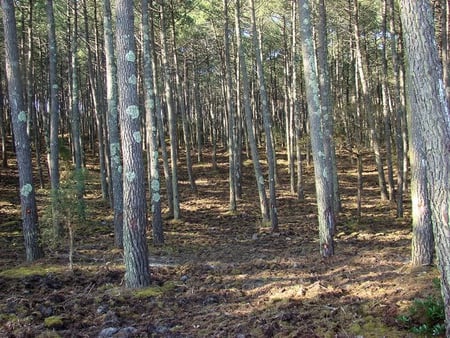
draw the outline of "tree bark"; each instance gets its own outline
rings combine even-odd
[[[450,116],[442,74],[442,65],[439,59],[434,30],[431,5],[429,0],[419,0],[415,1],[401,0],[401,18],[404,30],[404,36],[407,66],[408,95],[411,118],[411,125],[417,128],[416,132],[420,134],[425,156],[426,174],[427,185],[431,207],[431,218],[436,247],[439,268],[441,276],[441,290],[444,302],[446,321],[446,335],[450,337],[450,258],[448,254],[450,250],[450,163],[448,159],[450,155]]]
[[[311,133],[311,145],[313,154],[315,177],[316,194],[318,209],[319,232],[320,252],[323,257],[328,257],[334,255],[334,245],[333,238],[335,227],[335,211],[332,202],[333,192],[331,189],[332,171],[326,162],[327,159],[324,147],[324,118],[321,106],[320,98],[319,79],[316,64],[312,30],[310,5],[309,0],[299,0],[299,17],[302,42],[302,52],[304,75],[306,86],[306,97],[308,105],[308,114]]]
[[[40,245],[39,236],[38,218],[35,194],[35,190],[33,182],[31,152],[30,141],[27,132],[27,115],[23,99],[23,92],[22,77],[19,62],[19,53],[17,45],[17,32],[14,5],[13,0],[1,0],[1,5],[3,12],[3,25],[5,41],[5,56],[9,97],[9,104],[10,106],[15,148],[19,171],[19,183],[21,207],[22,223],[24,240],[26,255],[26,260],[30,262],[43,257],[43,252]]]
[[[137,61],[134,34],[133,0],[118,0],[116,4],[116,28],[117,72],[119,100],[120,127],[123,150],[123,173],[124,207],[123,227],[124,237],[125,283],[127,287],[134,288],[149,286],[150,281],[148,258],[148,250],[146,236],[147,219],[146,210],[144,167],[142,152],[141,119],[137,90]]]

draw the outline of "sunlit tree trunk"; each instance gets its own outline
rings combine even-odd
[[[40,258],[44,255],[40,245],[39,236],[38,218],[35,194],[35,190],[33,182],[31,153],[30,142],[27,132],[27,115],[25,106],[23,100],[23,91],[22,78],[19,61],[19,53],[17,43],[17,32],[14,5],[13,0],[1,0],[4,33],[5,41],[5,57],[9,98],[8,102],[10,106],[15,148],[19,172],[19,185],[23,234],[26,254],[26,260],[30,262]]]
[[[123,246],[123,193],[121,144],[118,120],[118,94],[116,74],[117,71],[115,62],[114,49],[114,41],[112,27],[112,18],[110,0],[103,0],[104,30],[106,70],[107,106],[108,111],[107,116],[108,135],[111,171],[111,181],[113,196],[114,222],[115,245],[121,249]]]
[[[162,47],[161,50],[162,68],[164,80],[164,91],[167,109],[168,117],[170,144],[171,172],[172,189],[173,209],[173,219],[178,220],[180,217],[180,207],[178,187],[178,148],[177,125],[177,119],[172,89],[172,77],[171,79],[168,58],[168,45],[166,33],[165,7],[162,0],[160,6],[160,35]]]
[[[248,140],[250,147],[252,160],[254,168],[255,176],[259,198],[262,221],[267,223],[270,219],[267,201],[264,178],[262,172],[253,126],[254,123],[252,113],[250,98],[250,86],[241,39],[240,14],[240,1],[238,0],[236,4],[235,22],[238,59],[243,88],[242,87],[243,100],[245,115],[245,121]]]
[[[355,47],[355,57],[358,76],[360,81],[362,97],[366,114],[369,130],[369,137],[375,157],[376,164],[378,175],[378,180],[380,191],[381,199],[386,200],[388,199],[385,176],[383,166],[381,154],[381,150],[376,130],[375,118],[369,91],[369,83],[367,79],[368,72],[363,62],[362,51],[360,42],[359,19],[359,11],[358,0],[353,0],[353,8],[354,30],[353,28]]]
[[[335,228],[335,210],[332,201],[333,194],[332,185],[329,181],[333,179],[332,174],[331,163],[327,163],[326,152],[324,142],[326,142],[323,134],[326,129],[324,127],[324,117],[322,112],[320,98],[319,77],[316,66],[311,19],[311,13],[309,0],[299,0],[299,16],[302,46],[302,57],[303,61],[304,77],[306,85],[306,97],[308,105],[308,111],[310,128],[311,146],[313,155],[315,176],[316,195],[318,210],[319,232],[320,252],[323,257],[328,257],[334,255],[334,249],[333,236]]]
[[[442,78],[442,65],[439,59],[434,29],[430,0],[419,0],[415,1],[401,0],[401,19],[403,23],[407,68],[408,94],[411,124],[415,129],[411,131],[418,134],[418,140],[424,150],[424,159],[423,163],[426,167],[426,178],[431,208],[431,218],[436,246],[438,265],[441,275],[441,290],[444,302],[446,321],[446,337],[450,336],[450,258],[449,254],[450,250],[450,161],[450,114],[445,89]]]
[[[142,153],[141,117],[137,89],[137,61],[134,34],[133,0],[117,0],[116,5],[116,40],[117,62],[117,73],[119,100],[120,130],[123,149],[123,174],[124,208],[123,225],[124,237],[125,285],[132,288],[149,286],[150,281],[148,258],[148,250],[146,236],[147,219],[146,210],[145,183],[144,163]]]
[[[321,96],[321,107],[323,119],[324,137],[324,149],[327,163],[331,172],[331,179],[326,181],[331,185],[327,190],[331,191],[333,195],[326,197],[331,199],[330,203],[332,204],[336,214],[340,209],[340,201],[335,148],[334,139],[334,126],[333,101],[331,89],[331,82],[328,61],[328,49],[327,26],[327,14],[324,0],[319,0],[318,8],[319,16],[319,21],[317,27],[317,63],[319,78],[319,85]]]
[[[261,35],[256,26],[255,4],[254,0],[250,0],[253,42],[255,53],[257,69],[262,112],[266,146],[268,167],[269,169],[269,211],[271,228],[274,232],[278,231],[278,213],[277,209],[275,172],[276,160],[275,153],[273,145],[271,129],[271,120],[264,74],[263,69],[261,49]]]
[[[236,177],[236,136],[235,105],[233,95],[231,60],[230,52],[229,21],[229,13],[228,6],[229,0],[223,0],[224,12],[224,55],[225,85],[226,107],[228,115],[228,142],[229,178],[229,210],[234,213],[237,209],[237,195],[236,190],[237,186]]]

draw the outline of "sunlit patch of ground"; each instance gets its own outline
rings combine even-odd
[[[152,285],[141,293],[123,288],[124,269],[122,252],[113,246],[112,212],[108,208],[108,203],[102,200],[96,175],[89,175],[86,194],[87,204],[87,221],[76,227],[74,271],[68,269],[67,241],[57,248],[46,250],[46,257],[35,265],[24,264],[17,198],[12,178],[0,187],[0,238],[1,244],[0,271],[0,336],[31,336],[54,331],[63,337],[77,335],[89,337],[96,336],[103,328],[133,326],[138,330],[136,336],[187,337],[407,337],[411,334],[397,323],[396,317],[407,309],[413,299],[435,292],[430,286],[437,273],[436,268],[410,269],[409,262],[411,236],[408,218],[396,220],[393,205],[379,201],[376,173],[370,165],[364,176],[363,215],[359,221],[355,215],[356,171],[345,156],[340,158],[339,174],[341,178],[343,210],[338,220],[335,256],[328,259],[320,258],[312,167],[305,168],[305,199],[300,201],[290,193],[285,160],[279,161],[278,207],[280,224],[280,231],[274,234],[260,222],[258,200],[250,161],[245,161],[243,200],[238,200],[238,211],[231,214],[228,209],[227,156],[225,152],[218,153],[218,170],[212,170],[211,154],[205,151],[203,164],[194,164],[198,191],[196,195],[190,190],[184,167],[180,171],[181,220],[173,222],[166,218],[164,224],[166,245],[158,247],[149,246]],[[53,330],[45,326],[45,319],[51,316],[62,317],[62,324]],[[37,199],[42,211],[50,201],[43,190]],[[97,170],[91,163],[90,170]]]

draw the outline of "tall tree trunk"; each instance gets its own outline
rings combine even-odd
[[[265,188],[265,184],[259,159],[258,151],[253,127],[254,123],[252,113],[250,98],[250,85],[241,41],[240,12],[240,1],[237,0],[235,18],[236,36],[238,57],[243,88],[242,90],[245,116],[245,121],[247,132],[248,141],[251,149],[251,153],[260,204],[261,215],[263,222],[268,222],[270,219]]]
[[[149,286],[150,278],[148,260],[148,250],[146,236],[147,219],[146,210],[144,167],[142,152],[141,119],[137,89],[137,64],[136,49],[134,37],[134,17],[132,0],[117,0],[116,5],[116,28],[117,72],[119,100],[120,128],[123,151],[123,163],[124,217],[123,216],[125,275],[125,283],[127,287],[133,288]]]
[[[327,162],[324,133],[324,118],[321,107],[320,96],[319,77],[316,66],[315,54],[311,21],[311,13],[309,0],[299,0],[299,16],[302,44],[302,54],[304,73],[304,77],[306,85],[306,97],[308,105],[308,112],[311,135],[311,146],[313,154],[315,177],[316,194],[318,209],[319,232],[320,252],[323,257],[328,257],[334,255],[334,248],[333,237],[335,229],[335,210],[332,202],[333,192],[330,180],[333,180],[332,174],[332,170]]]
[[[57,210],[60,180],[59,163],[59,142],[58,138],[59,132],[59,109],[58,94],[57,65],[57,47],[53,6],[53,0],[47,0],[47,4],[46,8],[47,12],[49,51],[49,70],[50,92],[50,127],[49,150],[48,162],[49,168],[52,199],[52,216],[53,228],[56,238],[60,238],[62,234],[62,229]]]
[[[395,127],[395,137],[397,156],[397,194],[396,198],[397,206],[397,217],[403,217],[403,191],[405,178],[404,163],[404,154],[405,150],[403,144],[403,135],[404,107],[402,99],[404,91],[401,90],[400,67],[400,62],[397,50],[398,41],[395,26],[395,13],[394,0],[389,0],[389,13],[390,17],[389,24],[391,35],[391,46],[393,70],[395,82],[394,100],[395,114],[395,118],[396,122]]]
[[[151,197],[152,227],[154,245],[160,245],[164,244],[164,240],[163,225],[161,211],[161,197],[159,173],[158,156],[157,126],[155,109],[153,83],[152,61],[153,55],[151,48],[152,45],[150,41],[153,37],[150,33],[149,20],[149,5],[148,0],[141,0],[142,22],[142,29],[143,67],[146,123],[147,157],[149,177],[149,182]]]
[[[117,72],[114,53],[114,41],[112,27],[112,18],[110,0],[103,0],[103,13],[105,49],[106,67],[107,103],[108,114],[107,112],[107,121],[109,141],[109,150],[111,158],[111,181],[113,196],[114,222],[115,245],[121,249],[123,246],[123,190],[122,171],[121,144],[118,120],[118,112],[117,108],[118,102],[118,94],[116,74]]]
[[[32,172],[32,164],[30,142],[27,132],[27,116],[25,106],[23,100],[23,91],[22,80],[19,61],[19,53],[17,43],[17,32],[14,5],[13,0],[1,0],[1,5],[3,12],[3,25],[5,41],[5,56],[7,75],[9,98],[9,103],[11,111],[15,148],[19,171],[19,183],[21,207],[22,223],[26,256],[26,260],[30,262],[40,258],[44,255],[40,245],[39,236],[38,218]]]
[[[229,171],[228,175],[229,179],[229,210],[232,212],[236,212],[237,208],[237,195],[236,191],[237,187],[236,176],[237,176],[236,169],[236,136],[235,107],[233,93],[233,91],[231,61],[230,51],[229,22],[229,13],[228,6],[229,0],[223,0],[224,12],[224,58],[225,82],[226,110],[228,114],[228,151]]]
[[[165,96],[167,108],[170,140],[171,173],[173,208],[173,219],[177,221],[180,217],[180,207],[178,187],[178,151],[177,128],[177,116],[174,104],[174,100],[171,85],[172,81],[168,61],[168,45],[166,33],[165,10],[164,2],[160,0],[160,35],[162,47],[161,52],[162,64],[164,80]]]
[[[87,63],[91,96],[94,106],[94,113],[97,130],[98,145],[100,168],[100,178],[102,198],[106,201],[108,198],[108,188],[106,162],[105,153],[106,155],[105,147],[103,125],[104,116],[103,112],[103,108],[101,104],[100,93],[98,83],[93,64],[95,58],[92,52],[90,40],[87,6],[87,1],[85,0],[83,2],[84,21],[87,55]]]
[[[448,159],[450,155],[450,114],[444,85],[442,79],[442,65],[439,59],[434,30],[431,5],[429,0],[419,0],[415,1],[401,0],[401,18],[404,30],[404,37],[406,54],[409,107],[411,111],[411,125],[417,128],[414,132],[419,133],[425,156],[427,186],[431,205],[431,218],[436,246],[438,265],[441,275],[441,290],[444,302],[446,321],[446,337],[450,336],[450,258],[448,254],[450,250],[450,165]]]
[[[353,0],[354,31],[354,36],[357,70],[361,85],[361,91],[363,96],[364,108],[365,110],[369,128],[369,137],[375,157],[376,164],[378,175],[378,180],[381,198],[383,201],[388,199],[385,176],[383,166],[381,155],[381,151],[377,134],[376,129],[374,113],[370,96],[369,88],[369,84],[367,79],[368,73],[364,66],[360,41],[359,16],[358,0]]]
[[[261,35],[256,26],[255,4],[254,0],[250,0],[252,26],[253,42],[255,52],[257,69],[262,111],[266,145],[268,167],[269,169],[269,210],[271,229],[274,232],[278,231],[278,216],[277,211],[275,170],[276,164],[275,152],[273,146],[271,127],[271,120],[264,74],[263,70],[261,46]]]
[[[319,78],[319,85],[321,96],[321,107],[323,119],[324,134],[324,149],[327,163],[331,172],[331,179],[327,180],[331,186],[326,189],[331,191],[332,195],[328,196],[336,214],[340,209],[340,198],[337,171],[336,154],[335,150],[334,137],[333,105],[331,87],[331,83],[328,61],[327,17],[326,9],[324,0],[319,0],[318,8],[319,14],[319,21],[317,27],[317,62]]]
[[[0,67],[0,131],[2,159],[2,168],[7,168],[8,166],[8,159],[6,147],[6,140],[7,136],[5,115],[4,102],[4,95],[2,83],[3,78],[2,75],[2,67]]]

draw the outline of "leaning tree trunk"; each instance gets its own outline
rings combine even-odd
[[[144,165],[142,153],[141,118],[137,88],[137,64],[136,49],[134,37],[134,23],[133,0],[120,0],[116,2],[117,24],[116,39],[117,61],[117,72],[119,99],[120,128],[123,151],[123,168],[124,212],[123,222],[124,240],[125,280],[126,286],[132,288],[149,286],[150,278],[148,260],[148,250],[146,236],[147,219],[146,210],[145,183]]]
[[[5,42],[5,60],[6,64],[9,99],[16,155],[18,164],[19,174],[19,181],[23,234],[26,253],[26,260],[31,262],[43,256],[43,252],[40,246],[38,222],[38,218],[32,172],[32,165],[30,141],[27,132],[27,115],[23,99],[23,88],[21,78],[21,72],[19,62],[19,53],[17,45],[17,35],[14,5],[13,0],[1,0],[1,5],[3,12],[3,23]]]
[[[450,164],[448,160],[450,156],[450,114],[444,85],[442,79],[442,65],[439,59],[433,24],[431,5],[429,0],[419,0],[415,1],[401,0],[401,18],[404,29],[404,36],[407,65],[408,95],[411,118],[411,124],[420,136],[425,156],[427,186],[431,205],[431,216],[438,260],[438,265],[441,275],[441,290],[444,302],[446,321],[446,336],[450,337],[450,258],[448,254],[450,250]]]

